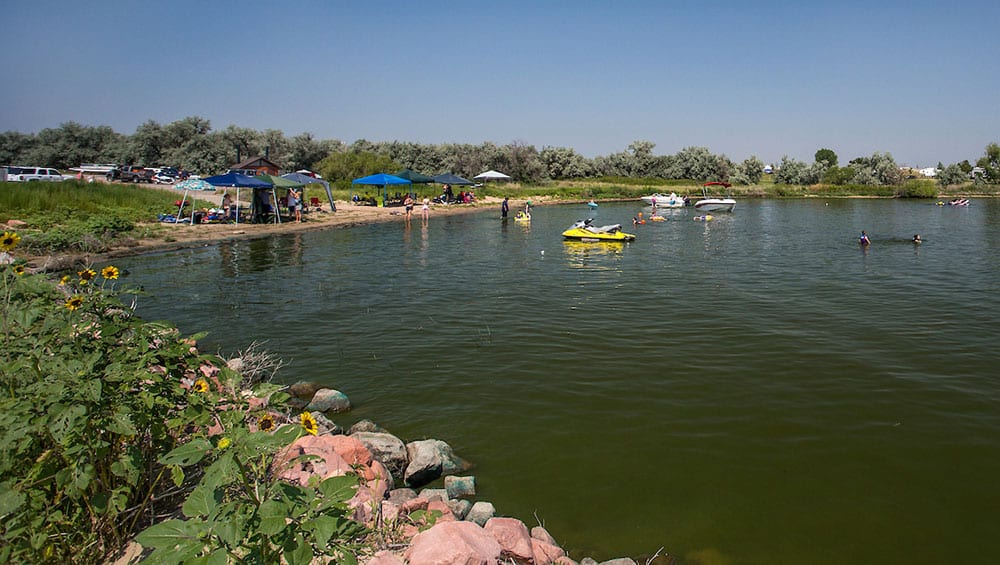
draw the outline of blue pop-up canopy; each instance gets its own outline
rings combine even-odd
[[[388,185],[400,185],[405,184],[413,186],[411,181],[400,177],[383,173],[379,173],[353,180],[352,184],[383,186],[384,192],[381,204],[383,206],[388,196]]]

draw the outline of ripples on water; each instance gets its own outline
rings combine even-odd
[[[963,210],[920,202],[842,201],[747,202],[709,222],[693,222],[687,210],[665,211],[669,221],[636,226],[637,242],[615,245],[564,243],[558,233],[588,212],[580,206],[539,207],[530,226],[500,222],[489,213],[378,225],[278,237],[131,259],[127,267],[151,294],[139,312],[148,318],[169,318],[188,332],[209,330],[208,346],[231,352],[259,338],[289,362],[282,377],[323,381],[346,392],[357,405],[350,419],[372,418],[406,439],[439,436],[475,463],[481,498],[492,498],[502,512],[530,521],[533,513],[578,557],[652,553],[662,546],[670,553],[716,552],[738,563],[839,563],[988,562],[996,552],[1000,423],[995,344],[1000,206],[980,200]],[[601,205],[596,223],[624,222],[640,209],[632,203]],[[862,228],[874,237],[867,252],[854,243]],[[908,243],[919,232],[926,243]]]

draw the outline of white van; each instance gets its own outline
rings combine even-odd
[[[41,181],[60,182],[64,180],[62,175],[57,169],[34,167],[23,167],[9,166],[7,169],[7,181],[12,182],[20,182]]]

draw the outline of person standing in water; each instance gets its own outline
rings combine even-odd
[[[509,200],[507,196],[505,196],[502,202],[501,207],[501,219],[507,219],[509,210]]]
[[[871,242],[869,237],[866,232],[867,231],[862,230],[861,234],[858,241],[860,245],[864,246],[868,246]]]
[[[422,201],[422,219],[426,222],[429,218],[429,198],[424,197]]]

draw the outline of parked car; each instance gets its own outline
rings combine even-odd
[[[122,182],[148,183],[153,181],[153,172],[140,166],[125,166],[112,170],[107,173],[107,177],[109,181],[118,180]]]
[[[58,170],[50,168],[32,167],[7,166],[7,181],[12,182],[24,182],[39,181],[60,182],[64,180],[63,176]]]
[[[153,181],[157,184],[174,184],[178,181],[175,177],[165,173],[163,171],[153,176]]]

